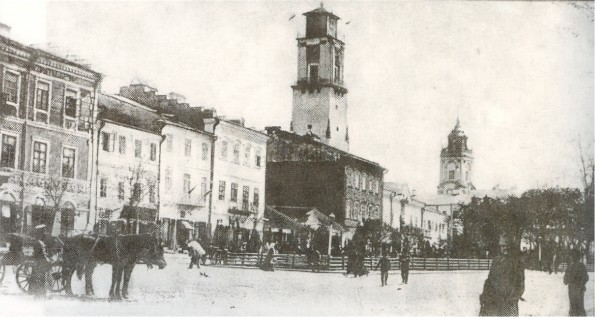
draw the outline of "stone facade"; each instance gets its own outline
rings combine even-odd
[[[43,223],[50,226],[53,235],[70,235],[81,232],[92,226],[90,212],[93,208],[91,199],[92,185],[92,161],[93,141],[92,126],[96,111],[96,99],[101,80],[101,75],[84,66],[41,50],[28,47],[0,35],[0,130],[2,146],[0,176],[0,201],[3,213],[1,225],[3,239],[8,231],[28,232],[33,226]]]

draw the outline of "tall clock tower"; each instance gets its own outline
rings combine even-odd
[[[347,119],[347,102],[346,98],[347,90],[344,84],[343,77],[344,44],[337,36],[337,25],[340,18],[327,10],[321,4],[321,7],[303,14],[306,18],[306,30],[305,37],[298,38],[298,58],[297,81],[292,87],[293,91],[293,102],[291,130],[300,135],[310,135],[318,139],[322,142],[345,151],[349,151],[349,135]]]
[[[440,182],[438,189],[438,194],[449,194],[454,195],[463,193],[467,193],[476,189],[471,181],[472,177],[472,171],[473,155],[472,150],[467,147],[467,137],[461,127],[458,117],[455,127],[448,136],[448,146],[441,151],[440,176]]]

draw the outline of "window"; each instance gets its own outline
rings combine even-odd
[[[107,195],[107,179],[105,178],[101,178],[100,181],[100,197],[106,197]]]
[[[171,152],[173,148],[173,135],[171,134],[166,134],[166,150],[169,152]]]
[[[201,198],[204,202],[207,191],[207,178],[205,177],[201,177]]]
[[[156,195],[155,186],[154,184],[150,184],[148,187],[149,193],[149,203],[154,204],[156,200]]]
[[[75,172],[75,163],[76,153],[75,149],[69,148],[63,148],[62,167],[62,177],[69,178],[74,178]]]
[[[135,140],[135,157],[137,158],[141,158],[142,156],[142,140]]]
[[[354,187],[357,189],[359,189],[360,185],[359,187],[360,179],[360,174],[357,172],[355,172],[355,178]]]
[[[352,216],[352,211],[351,200],[347,199],[345,207],[346,209],[345,214],[346,214],[348,219],[353,219]]]
[[[242,205],[242,209],[246,211],[249,211],[249,186],[243,186]]]
[[[47,144],[39,141],[35,141],[33,145],[33,158],[32,171],[36,173],[46,173],[47,153]]]
[[[246,145],[244,155],[244,165],[249,166],[250,166],[251,148],[251,146],[250,145]]]
[[[0,167],[4,167],[15,168],[16,166],[16,143],[17,141],[15,136],[12,136],[4,134],[2,136],[2,145],[0,157]]]
[[[155,143],[151,143],[150,146],[150,160],[152,161],[156,161],[157,157],[157,145]]]
[[[77,104],[77,92],[73,90],[67,89],[65,92],[64,116],[64,124],[66,129],[76,130]]]
[[[221,157],[224,161],[225,160],[227,159],[228,143],[227,141],[222,141],[221,146]]]
[[[132,191],[132,201],[136,202],[140,202],[140,201],[142,194],[142,185],[139,183],[134,183]]]
[[[184,174],[183,183],[183,190],[185,191],[182,193],[188,197],[188,200],[191,196],[191,175],[189,174]]]
[[[240,145],[239,143],[235,143],[233,149],[233,163],[239,164],[240,156]]]
[[[127,150],[126,136],[119,136],[119,152],[121,155],[125,155]]]
[[[354,219],[359,220],[361,220],[360,213],[360,207],[359,202],[355,202],[354,205]]]
[[[224,181],[219,181],[219,190],[218,199],[220,200],[224,200],[225,198],[226,182]]]
[[[309,79],[310,83],[317,83],[319,78],[318,75],[318,65],[316,64],[310,64],[309,67]]]
[[[189,157],[191,156],[192,146],[192,141],[189,139],[185,139],[185,156]]]
[[[254,188],[253,199],[253,204],[257,209],[259,205],[259,190],[258,188]]]
[[[428,225],[428,229],[431,230],[432,228],[431,223],[432,222],[428,220],[427,225]]]
[[[18,101],[18,91],[19,75],[11,72],[6,72],[4,75],[3,89],[2,91],[6,96],[6,101],[9,103],[16,104]]]
[[[236,183],[231,183],[231,188],[230,201],[237,202],[238,186],[238,184]]]
[[[313,63],[318,63],[320,60],[320,46],[318,45],[307,45],[306,48],[306,60],[308,64]]]
[[[454,180],[454,172],[455,174],[454,170],[450,170],[449,173],[449,180]]]
[[[336,48],[335,51],[334,79],[336,83],[340,83],[341,81],[341,72],[342,56],[342,52],[341,50]]]
[[[120,200],[124,200],[125,198],[125,187],[124,182],[119,182],[118,185],[118,199]]]
[[[261,153],[260,149],[256,149],[255,158],[255,165],[256,167],[260,167],[262,166],[261,163],[262,165],[261,158]]]
[[[165,170],[165,188],[166,192],[169,192],[171,189],[172,185],[172,181],[171,168],[169,167],[168,166]]]
[[[112,133],[102,132],[102,149],[105,151],[109,152],[113,152],[114,150],[115,144],[115,134]]]
[[[202,160],[205,161],[209,158],[209,145],[207,143],[203,143],[202,146]]]
[[[37,84],[35,98],[35,121],[41,122],[48,123],[49,97],[50,85],[51,84],[39,81]]]
[[[367,188],[367,177],[364,173],[364,175],[362,175],[360,187],[362,191],[365,191]]]

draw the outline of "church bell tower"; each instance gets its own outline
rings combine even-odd
[[[306,18],[306,30],[305,37],[298,38],[298,58],[297,81],[292,87],[293,91],[293,103],[291,129],[296,133],[302,135],[309,135],[324,143],[345,151],[349,151],[349,135],[347,119],[347,103],[346,98],[347,90],[344,85],[343,74],[344,43],[337,36],[337,28],[339,17],[328,11],[321,4],[321,7],[303,14]]]
[[[475,190],[475,188],[471,181],[472,166],[473,160],[472,150],[467,147],[467,137],[461,127],[458,117],[454,128],[450,133],[448,137],[448,146],[441,151],[440,178],[440,183],[438,187],[438,193],[454,195],[465,193]]]

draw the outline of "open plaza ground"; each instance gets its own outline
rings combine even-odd
[[[7,269],[7,274],[0,288],[0,315],[217,315],[459,315],[477,315],[479,310],[479,295],[489,271],[411,271],[408,285],[402,285],[399,272],[390,274],[387,287],[380,287],[379,271],[373,271],[366,277],[355,278],[336,273],[317,273],[293,271],[283,271],[267,272],[255,269],[203,266],[202,270],[208,277],[201,276],[196,268],[187,270],[188,258],[182,255],[167,255],[168,266],[164,270],[148,269],[143,264],[136,267],[131,280],[130,299],[119,302],[107,301],[111,276],[111,267],[107,265],[98,266],[94,278],[95,296],[84,296],[84,284],[74,277],[73,288],[77,298],[69,298],[62,294],[50,294],[47,300],[36,300],[17,289],[12,269]],[[567,289],[562,282],[563,274],[550,274],[526,270],[526,290],[520,305],[520,315],[568,315]],[[593,315],[593,273],[589,273],[590,279],[585,297],[587,314]]]

